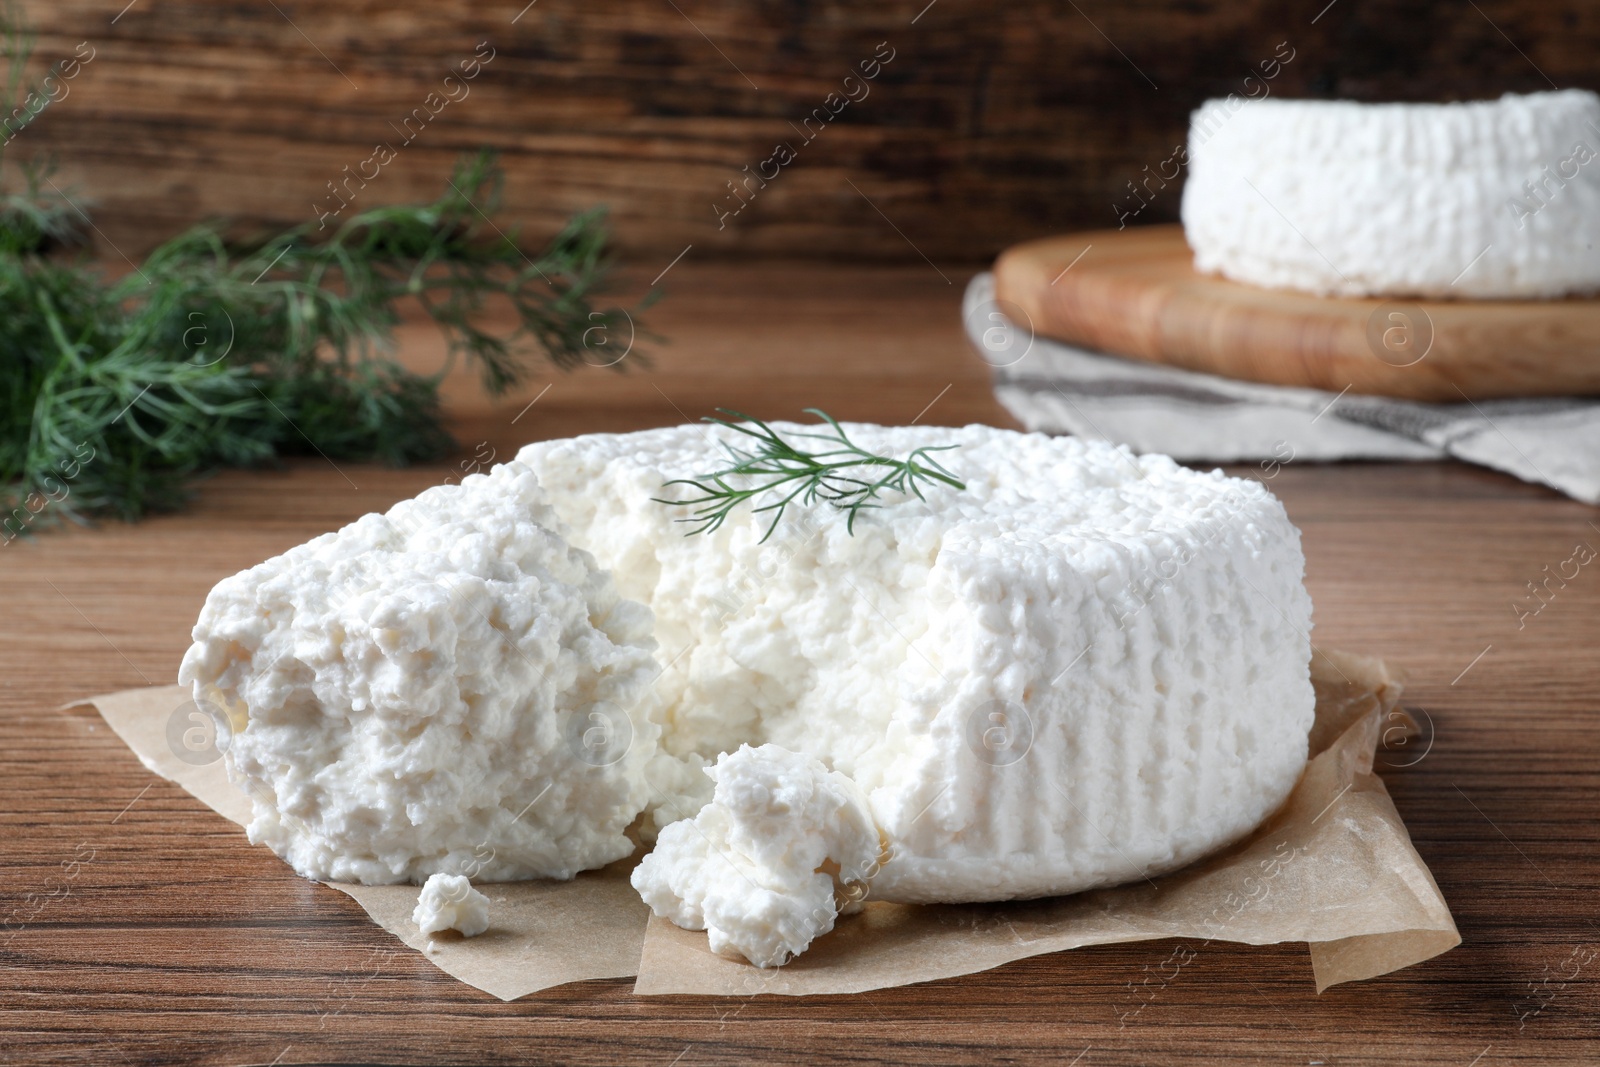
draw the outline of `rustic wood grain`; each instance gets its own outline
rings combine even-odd
[[[1010,317],[1039,334],[1105,351],[1237,379],[1446,403],[1502,397],[1600,394],[1600,300],[1517,301],[1336,299],[1246,285],[1193,271],[1193,255],[1178,225],[1086,232],[1031,241],[1007,250],[995,264],[995,297],[1022,311]]]
[[[1600,8],[1591,2],[1395,0],[1080,1],[895,0],[885,3],[706,0],[360,0],[332,5],[299,0],[24,0],[22,8],[39,29],[37,72],[87,41],[96,56],[8,151],[9,158],[54,154],[63,187],[96,204],[103,240],[133,256],[187,222],[218,214],[276,225],[312,221],[314,203],[385,141],[399,154],[355,200],[355,207],[435,196],[456,154],[485,145],[502,149],[509,174],[510,217],[535,235],[550,233],[570,211],[603,201],[614,208],[619,241],[640,258],[661,265],[691,243],[694,256],[768,254],[970,263],[1037,235],[1103,227],[1137,205],[1128,192],[1185,139],[1188,113],[1206,97],[1261,91],[1244,80],[1286,47],[1293,57],[1269,84],[1274,95],[1416,100],[1490,97],[1553,86],[1599,88]],[[461,102],[449,104],[407,145],[394,130],[484,40],[496,51]],[[796,130],[883,41],[894,55],[859,102],[846,105],[808,143]],[[740,182],[785,141],[798,157],[722,226],[715,208],[737,206],[727,183]],[[1181,184],[1174,181],[1135,216],[1138,223],[1175,221]]]
[[[349,898],[304,880],[175,787],[152,778],[92,713],[56,709],[87,694],[171,680],[204,593],[218,577],[446,478],[449,465],[398,471],[304,460],[276,473],[228,472],[204,484],[191,511],[133,526],[69,529],[0,548],[0,918],[0,1061],[11,1063],[201,1063],[398,1062],[702,1064],[763,1062],[1128,1064],[1227,1063],[1389,1065],[1593,1064],[1600,1056],[1600,967],[1597,707],[1600,703],[1600,564],[1586,566],[1520,629],[1511,604],[1583,542],[1600,547],[1597,511],[1503,476],[1452,464],[1287,466],[1270,481],[1303,531],[1320,644],[1387,656],[1411,671],[1410,703],[1431,726],[1432,747],[1414,766],[1386,768],[1385,781],[1453,910],[1465,942],[1456,950],[1400,973],[1315,995],[1305,947],[1187,943],[1197,957],[1124,1028],[1118,1022],[1174,946],[1164,942],[1099,947],[1021,961],[989,973],[856,996],[812,999],[633,997],[627,980],[578,983],[505,1004],[450,979],[369,922]],[[842,416],[897,421],[1006,423],[960,333],[954,290],[928,268],[712,268],[681,264],[652,324],[674,340],[655,351],[655,369],[620,375],[588,370],[491,407],[457,383],[452,404],[462,442],[506,450],[535,437],[671,424],[726,403],[769,417],[818,403]],[[420,363],[439,355],[415,332],[406,353]]]

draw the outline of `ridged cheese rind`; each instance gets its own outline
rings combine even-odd
[[[1248,833],[1282,803],[1304,766],[1314,703],[1308,672],[1311,614],[1298,533],[1262,483],[1189,470],[1166,458],[1090,441],[971,426],[959,429],[845,425],[858,445],[897,457],[923,446],[957,446],[936,457],[966,483],[964,491],[934,484],[923,499],[890,497],[847,530],[845,514],[824,505],[789,513],[762,544],[769,517],[742,506],[715,532],[686,536],[685,509],[651,501],[680,491],[662,485],[724,466],[723,429],[691,426],[536,443],[517,457],[536,473],[575,540],[614,572],[620,593],[653,607],[664,672],[658,683],[665,751],[696,760],[764,741],[815,757],[859,784],[892,851],[872,885],[873,897],[908,902],[996,900],[1062,894],[1172,871]],[[785,436],[816,428],[778,423]]]
[[[1182,221],[1198,270],[1261,286],[1301,290],[1321,295],[1477,298],[1551,298],[1600,290],[1600,97],[1591,91],[1566,91],[1504,96],[1497,101],[1438,104],[1367,104],[1344,101],[1246,100],[1237,97],[1208,101],[1192,115],[1187,151],[1189,172],[1182,198]]]

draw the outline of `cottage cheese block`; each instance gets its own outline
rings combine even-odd
[[[649,610],[622,598],[588,553],[569,546],[530,469],[512,462],[370,515],[222,581],[209,594],[178,676],[196,695],[226,709],[236,725],[225,755],[228,774],[254,799],[249,839],[266,844],[308,877],[370,883],[419,882],[433,874],[473,871],[480,880],[565,877],[628,855],[634,847],[624,832],[649,800],[643,769],[656,756],[660,727],[650,719],[649,685],[657,673]]]
[[[455,929],[467,938],[483,933],[489,926],[489,900],[485,895],[472,887],[467,876],[437,873],[430,876],[424,884],[411,918],[423,934],[429,935]]]
[[[1546,298],[1600,290],[1600,97],[1589,91],[1508,94],[1497,101],[1441,104],[1362,104],[1340,101],[1212,100],[1192,115],[1181,217],[1198,269],[1257,285],[1344,296],[1393,295],[1473,298]]]
[[[634,870],[631,881],[655,913],[686,929],[707,929],[712,951],[739,955],[760,967],[780,966],[832,929],[842,901],[853,902],[877,870],[881,843],[865,797],[853,781],[811,757],[770,744],[722,755],[706,772],[715,783],[713,798],[694,818],[674,822],[662,831],[654,849]]]
[[[937,456],[968,488],[929,488],[926,500],[886,497],[881,510],[863,512],[848,534],[845,514],[824,505],[788,514],[763,545],[768,518],[741,506],[718,531],[685,537],[685,509],[652,502],[667,480],[703,474],[726,464],[716,439],[729,431],[696,426],[536,443],[520,452],[579,543],[615,573],[621,594],[653,606],[664,672],[658,683],[666,751],[694,762],[763,742],[814,757],[857,782],[894,855],[873,882],[874,897],[908,902],[993,900],[1061,894],[1172,871],[1250,832],[1285,799],[1304,765],[1314,701],[1308,674],[1310,613],[1297,530],[1261,483],[1193,472],[1160,455],[1137,456],[1108,444],[987,428],[891,428],[846,424],[853,440],[876,453],[902,456],[921,446],[959,446]],[[785,434],[813,427],[775,424]]]

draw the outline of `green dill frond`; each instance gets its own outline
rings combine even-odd
[[[304,225],[240,248],[216,225],[198,225],[152,251],[138,269],[108,286],[94,271],[50,260],[40,250],[71,237],[38,189],[0,200],[0,400],[7,428],[0,436],[0,501],[8,514],[68,473],[69,496],[50,509],[75,518],[106,512],[128,518],[179,505],[192,478],[215,467],[259,464],[296,452],[395,465],[441,458],[453,445],[441,423],[438,386],[449,365],[428,376],[405,369],[392,356],[401,300],[414,297],[447,336],[452,359],[476,363],[486,390],[497,394],[525,381],[542,358],[562,369],[609,363],[595,331],[633,318],[623,309],[596,306],[607,268],[605,218],[597,211],[578,216],[533,260],[488,222],[502,177],[489,154],[463,162],[440,199],[430,204],[380,207],[354,216],[321,241]],[[517,312],[516,326],[496,333],[483,324],[490,298],[506,299]],[[19,516],[0,536],[0,542],[37,523]]]
[[[219,467],[261,464],[294,453],[399,464],[440,458],[453,446],[441,423],[438,387],[449,365],[430,375],[416,374],[393,359],[401,301],[415,300],[445,334],[451,361],[474,364],[487,391],[496,395],[522,383],[543,363],[567,370],[586,364],[624,369],[636,326],[629,310],[602,304],[609,272],[609,232],[602,208],[576,215],[536,256],[522,251],[515,232],[495,225],[505,180],[492,152],[464,158],[432,203],[380,206],[350,216],[328,231],[322,219],[240,244],[218,224],[197,225],[156,248],[134,272],[115,282],[54,255],[82,242],[89,221],[56,182],[47,163],[30,161],[9,169],[0,146],[0,544],[59,518],[112,514],[128,519],[181,504],[194,477]],[[12,133],[35,118],[21,103],[33,40],[10,0],[0,4],[0,42],[5,54],[0,113]],[[514,309],[514,326],[496,331],[487,323],[492,304]],[[626,326],[626,348],[614,342]]]
[[[731,462],[727,467],[689,479],[675,479],[662,486],[686,485],[700,494],[683,499],[651,498],[657,502],[692,509],[691,515],[677,521],[692,524],[686,535],[715,531],[737,507],[749,503],[754,513],[770,512],[772,517],[761,541],[769,540],[788,507],[796,503],[807,506],[820,502],[848,512],[847,532],[853,534],[854,523],[862,510],[881,507],[879,494],[887,489],[924,499],[923,482],[938,482],[962,491],[967,487],[932,457],[931,453],[953,449],[954,445],[918,448],[901,461],[869,452],[852,442],[841,425],[821,409],[809,408],[805,412],[821,419],[828,431],[795,431],[794,437],[825,442],[833,447],[808,452],[787,440],[764,421],[729,409],[717,410],[735,421],[711,416],[703,419],[749,438],[754,443],[749,448],[725,441],[721,443]]]

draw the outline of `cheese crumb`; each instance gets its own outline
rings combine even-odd
[[[708,931],[710,947],[718,953],[736,952],[759,967],[780,966],[806,949],[815,938],[833,929],[841,898],[855,904],[876,872],[882,844],[864,795],[847,776],[828,769],[816,759],[769,743],[756,748],[744,745],[705,770],[715,783],[713,798],[694,818],[673,823],[662,830],[655,848],[633,872],[632,883],[654,912],[681,927]]]
[[[430,876],[424,884],[411,918],[423,934],[429,935],[451,929],[459,931],[464,937],[472,937],[482,933],[489,928],[489,900],[485,895],[472,887],[466,876],[439,873]]]

